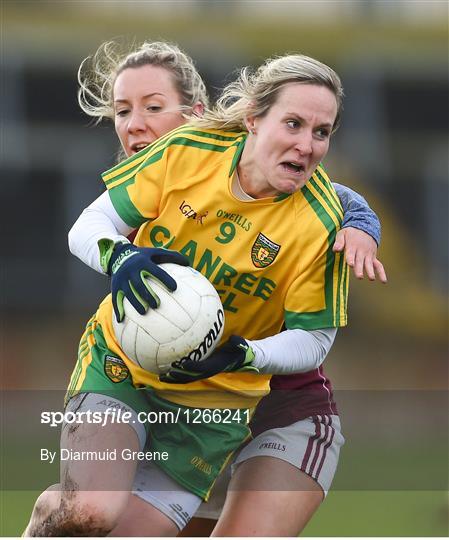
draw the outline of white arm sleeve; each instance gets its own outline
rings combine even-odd
[[[255,354],[253,365],[259,369],[261,373],[274,374],[282,374],[303,373],[317,368],[321,365],[328,353],[334,341],[337,331],[336,327],[310,331],[299,329],[287,330],[273,336],[264,339],[253,341],[246,340],[253,350]]]
[[[106,238],[115,242],[122,241],[128,242],[126,236],[130,234],[134,229],[126,224],[120,217],[113,206],[108,192],[106,191],[84,210],[70,230],[68,234],[68,238],[69,248],[72,253],[89,266],[100,273],[104,273],[100,264],[100,255],[98,245],[98,240]]]

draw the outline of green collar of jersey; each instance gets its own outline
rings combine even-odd
[[[246,143],[247,135],[248,134],[244,133],[241,139],[234,145],[232,145],[238,147],[237,148],[231,164],[230,172],[229,173],[229,177],[231,177],[234,173]]]

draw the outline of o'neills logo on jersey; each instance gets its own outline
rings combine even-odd
[[[121,358],[114,357],[107,355],[104,362],[104,370],[109,379],[115,383],[121,382],[127,378],[129,373],[129,369]]]
[[[284,444],[273,442],[266,442],[259,445],[259,449],[269,449],[278,450],[284,452],[286,451],[286,447]]]
[[[189,354],[183,357],[179,360],[180,366],[186,360],[201,361],[204,357],[215,344],[221,335],[224,323],[224,313],[222,309],[217,310],[217,318],[212,327],[206,335],[200,344],[197,348],[189,352]]]
[[[281,247],[280,245],[275,243],[269,239],[261,233],[259,233],[252,247],[251,251],[251,255],[252,261],[255,267],[260,268],[266,267],[270,265],[275,259]]]
[[[187,219],[191,219],[195,220],[197,224],[199,224],[203,225],[203,219],[207,218],[208,212],[208,211],[202,213],[196,212],[184,199],[183,201],[179,207],[179,208],[181,212]]]

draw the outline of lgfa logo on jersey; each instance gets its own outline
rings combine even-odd
[[[129,373],[129,369],[121,358],[114,357],[107,355],[104,362],[104,370],[109,379],[115,383],[121,382],[127,378]]]
[[[272,241],[265,236],[261,233],[259,233],[252,247],[251,251],[251,255],[252,261],[255,267],[260,268],[266,267],[270,265],[275,259],[277,255],[280,250],[281,246]]]
[[[199,224],[203,225],[203,219],[207,218],[208,212],[208,211],[201,213],[196,212],[184,199],[183,202],[180,204],[179,208],[182,214],[188,219],[190,218],[195,220],[197,224]]]

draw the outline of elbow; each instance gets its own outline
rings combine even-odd
[[[68,244],[69,250],[73,255],[77,256],[77,247],[79,243],[79,226],[78,226],[80,218],[78,218],[78,219],[73,225],[69,231],[68,234]]]
[[[88,220],[89,209],[85,208],[72,226],[68,233],[68,245],[70,253],[80,258],[80,250],[85,248],[86,232],[90,230],[92,226],[92,222]]]

